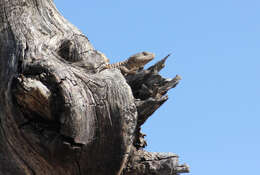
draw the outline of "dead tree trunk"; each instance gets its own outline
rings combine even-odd
[[[178,83],[178,77],[168,81],[157,74],[163,68],[165,59],[147,70],[140,70],[137,74],[124,77],[118,69],[100,69],[106,62],[99,52],[94,49],[88,40],[83,34],[60,15],[54,5],[52,0],[0,0],[0,113],[0,174],[7,175],[27,175],[31,174],[44,175],[117,175],[121,174],[132,175],[157,175],[176,174],[189,171],[187,165],[178,165],[178,157],[173,154],[149,153],[143,150],[145,143],[140,128],[147,118],[161,105],[167,100],[166,92]]]

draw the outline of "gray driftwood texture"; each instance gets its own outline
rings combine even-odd
[[[172,175],[189,171],[187,165],[178,165],[178,156],[171,153],[150,153],[143,150],[146,144],[144,136],[140,131],[141,126],[153,112],[161,106],[167,99],[167,91],[176,86],[180,78],[176,76],[173,80],[163,79],[158,73],[164,66],[165,58],[147,70],[140,70],[136,74],[123,76],[118,69],[100,69],[106,62],[100,53],[93,48],[87,37],[60,15],[54,5],[52,0],[0,0],[0,147],[0,175],[118,175],[122,174],[129,175]]]

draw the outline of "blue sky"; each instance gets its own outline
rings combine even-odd
[[[214,1],[198,0],[194,1],[180,0],[164,0],[160,1],[150,0],[133,0],[129,1],[117,0],[109,1],[101,0],[93,1],[79,0],[74,2],[70,1],[55,0],[58,9],[67,19],[81,30],[90,40],[96,49],[102,52],[113,62],[125,59],[129,56],[140,51],[147,51],[154,52],[157,56],[153,63],[169,53],[173,53],[167,62],[166,68],[162,71],[161,75],[170,78],[178,74],[184,78],[177,87],[169,92],[169,99],[146,123],[143,128],[143,132],[147,134],[148,146],[146,150],[160,152],[173,152],[179,154],[181,162],[185,162],[191,166],[191,175],[242,175],[249,174],[256,175],[260,174],[260,85],[260,0],[222,0]]]

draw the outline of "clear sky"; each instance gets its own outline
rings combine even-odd
[[[169,53],[174,53],[168,60],[166,67],[161,74],[166,77],[171,78],[178,74],[184,78],[177,87],[169,92],[169,99],[146,123],[143,128],[143,132],[147,134],[148,151],[165,152],[173,152],[179,154],[181,163],[186,162],[191,168],[191,175],[260,175],[260,0],[220,0],[216,1],[202,0],[164,0],[160,1],[152,0],[133,0],[129,1],[121,0],[81,0],[73,1],[55,0],[57,7],[64,16],[87,36],[96,49],[102,52],[113,62],[125,59],[129,56],[140,51],[147,51],[154,52],[157,56],[153,64]]]

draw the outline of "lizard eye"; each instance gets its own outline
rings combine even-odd
[[[148,55],[148,52],[142,52],[144,56],[145,54],[145,56]]]

